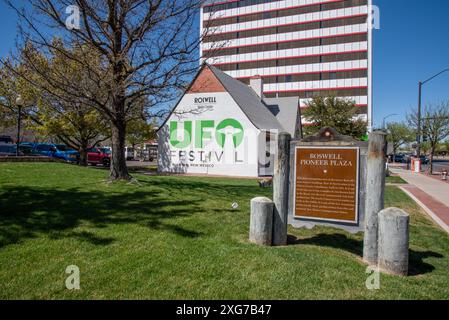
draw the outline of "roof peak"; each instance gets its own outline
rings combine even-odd
[[[206,64],[225,88],[243,112],[253,124],[255,126],[259,129],[266,130],[275,129],[280,130],[284,130],[282,126],[263,101],[251,87],[232,77],[216,67]]]

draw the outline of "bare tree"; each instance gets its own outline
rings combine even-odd
[[[426,138],[430,148],[430,159],[428,174],[433,174],[433,160],[437,146],[449,136],[449,100],[436,105],[429,105],[425,107],[422,118],[422,136]],[[413,112],[407,116],[409,124],[414,128],[418,128],[417,113]]]
[[[395,158],[398,148],[405,144],[414,141],[414,131],[404,123],[400,123],[394,122],[387,125],[387,134],[388,132],[387,140],[392,144],[393,150],[393,162],[395,162]]]
[[[59,95],[62,100],[66,97],[94,107],[110,122],[112,139],[112,160],[110,176],[112,180],[131,178],[126,167],[125,149],[126,126],[136,101],[145,96],[147,102],[146,109],[171,100],[179,90],[184,88],[192,75],[198,68],[198,47],[203,37],[207,35],[207,28],[200,37],[196,22],[202,0],[30,0],[28,6],[18,7],[13,1],[5,0],[18,14],[22,23],[20,27],[20,41],[24,44],[31,44],[46,55],[56,50],[71,62],[85,69],[93,84],[91,88],[79,88],[78,84],[73,82],[70,76],[63,72],[49,73],[47,69],[33,63],[31,57],[24,56],[31,67],[45,79],[49,85],[42,88],[52,94]],[[84,56],[73,55],[71,48],[85,45],[102,59],[102,69],[100,73],[97,65],[92,65],[90,53]],[[64,45],[55,45],[54,36],[59,36]],[[97,95],[98,88],[106,88],[107,92],[103,95]],[[80,20],[79,27],[76,22],[78,11]],[[72,15],[68,18],[67,11],[68,7]],[[27,78],[27,74],[22,72],[21,77]],[[58,88],[56,93],[48,88]]]

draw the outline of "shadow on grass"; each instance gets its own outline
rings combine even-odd
[[[76,188],[61,190],[42,188],[16,187],[5,187],[0,192],[0,247],[19,242],[24,238],[31,238],[43,233],[54,239],[66,237],[71,237],[86,241],[96,245],[107,245],[113,242],[115,238],[101,238],[89,232],[76,232],[72,230],[83,223],[94,228],[101,228],[113,224],[140,224],[152,229],[165,230],[183,237],[193,238],[202,236],[203,233],[185,229],[167,222],[172,218],[192,215],[201,211],[198,201],[191,200],[187,201],[159,197],[157,193],[148,190],[142,191],[122,192],[83,191]]]
[[[244,197],[247,198],[249,204],[250,199],[254,197],[266,194],[272,196],[272,188],[260,188],[255,179],[253,185],[248,185],[248,180],[241,180],[242,184],[236,184],[235,181],[230,178],[211,178],[197,177],[175,176],[160,176],[155,179],[147,180],[138,180],[143,185],[150,185],[155,187],[159,187],[183,194],[188,190],[189,192],[211,198],[223,199],[227,198],[233,200]]]
[[[127,168],[129,173],[132,174],[136,173],[141,174],[149,174],[147,173],[157,174],[157,166],[155,165],[137,165],[133,166],[128,166]],[[88,167],[93,170],[110,171],[110,167],[100,166],[96,165],[98,166],[94,166]]]
[[[409,276],[417,276],[428,273],[431,273],[435,268],[434,266],[428,263],[424,262],[425,259],[430,258],[443,258],[444,256],[439,253],[431,251],[419,251],[409,250]]]
[[[50,238],[59,239],[65,237],[71,237],[97,245],[107,245],[113,242],[115,238],[101,238],[92,233],[84,232],[77,233],[72,230],[82,224],[86,224],[93,228],[101,228],[113,224],[139,224],[154,230],[162,230],[187,238],[201,237],[205,234],[197,230],[189,230],[175,224],[172,218],[190,216],[205,211],[203,204],[205,200],[216,203],[215,207],[210,205],[207,210],[214,212],[231,212],[230,207],[233,201],[237,199],[251,199],[259,190],[255,181],[253,185],[236,183],[235,181],[198,179],[174,177],[147,177],[138,181],[141,187],[133,190],[125,188],[114,192],[107,192],[100,189],[87,191],[79,187],[60,189],[51,189],[47,187],[5,186],[0,190],[0,247],[19,242],[23,239],[35,237],[39,234],[47,234]]]
[[[313,237],[304,239],[300,239],[294,236],[288,235],[288,245],[310,245],[317,246],[330,247],[336,249],[340,249],[349,252],[358,256],[362,256],[362,243],[364,242],[349,238],[345,235],[341,234],[320,234]]]
[[[108,245],[112,243],[115,239],[111,237],[100,237],[90,232],[83,231],[81,232],[68,232],[54,231],[50,231],[49,234],[49,238],[52,239],[56,240],[61,239],[65,237],[68,237],[75,238],[81,241],[86,241],[94,245]]]
[[[340,234],[319,234],[310,238],[300,239],[292,235],[288,235],[288,245],[308,245],[325,247],[329,247],[335,249],[340,249],[361,257],[363,256],[363,241],[347,237],[346,235]],[[409,276],[416,276],[430,273],[436,268],[423,260],[428,258],[443,258],[444,256],[439,253],[431,251],[417,251],[410,249],[409,252]]]

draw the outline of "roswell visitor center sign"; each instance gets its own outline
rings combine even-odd
[[[302,227],[312,227],[317,224],[340,227],[351,232],[357,232],[363,229],[365,190],[366,181],[365,180],[367,144],[338,134],[332,128],[325,128],[317,136],[309,137],[299,141],[293,141],[291,148],[291,160],[290,197],[291,201],[290,208],[290,222],[293,226]]]

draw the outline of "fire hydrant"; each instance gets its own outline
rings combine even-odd
[[[446,181],[448,177],[448,171],[447,169],[443,171],[442,172],[442,180]]]

